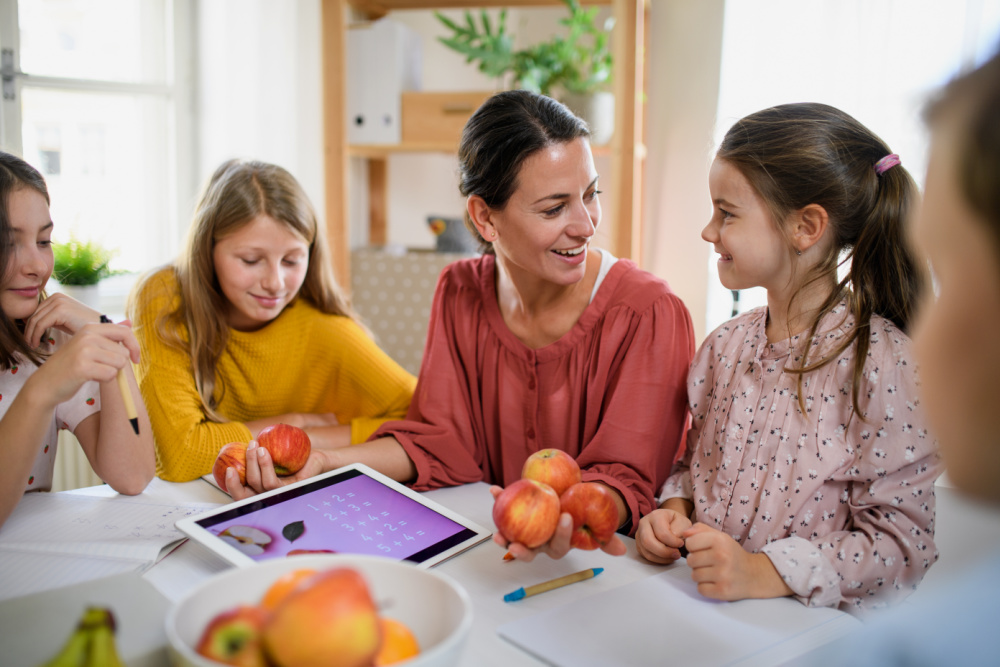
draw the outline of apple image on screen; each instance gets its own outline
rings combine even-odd
[[[291,425],[279,423],[262,429],[257,436],[258,445],[267,449],[271,457],[276,473],[281,476],[291,475],[299,471],[305,464],[311,451],[311,442],[308,435],[304,430]]]
[[[526,479],[532,479],[548,485],[560,496],[567,489],[571,486],[582,481],[581,471],[575,459],[565,451],[550,448],[540,450],[530,455],[523,465],[521,478]]]
[[[242,605],[220,613],[213,618],[204,631],[196,647],[197,653],[211,660],[225,664],[241,667],[267,667],[268,663],[263,652],[262,635],[264,626],[268,618],[268,613],[258,606]]]
[[[583,482],[571,486],[560,498],[561,512],[569,513],[573,521],[573,530],[570,542],[572,547],[585,550],[593,550],[608,544],[618,527],[618,510],[611,491],[601,484],[589,482]]]
[[[271,536],[262,530],[255,527],[234,525],[227,528],[219,534],[220,539],[250,557],[258,556],[264,553],[273,540]]]
[[[340,567],[320,572],[305,580],[278,605],[264,630],[263,639],[266,652],[271,661],[279,667],[358,667],[371,665],[380,646],[381,638],[378,610],[363,576],[352,568]]]
[[[246,481],[246,459],[247,443],[233,442],[227,444],[222,447],[213,465],[213,475],[216,482],[222,489],[228,491],[225,480],[226,470],[230,467],[235,468],[239,477],[240,483],[245,485]]]
[[[559,496],[549,485],[530,479],[521,479],[507,486],[498,496],[495,501],[492,514],[494,522],[498,529],[508,540],[521,543],[530,548],[536,548],[548,542],[555,532],[560,514]]]

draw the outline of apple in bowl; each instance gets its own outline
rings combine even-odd
[[[171,663],[179,667],[218,667],[218,663],[197,653],[196,648],[203,633],[217,615],[240,605],[260,605],[271,587],[294,571],[313,569],[317,574],[334,569],[351,568],[360,573],[367,583],[371,597],[386,615],[380,615],[380,622],[390,616],[410,628],[419,645],[419,654],[406,660],[407,667],[456,667],[472,627],[472,609],[468,594],[447,575],[383,557],[337,554],[322,554],[276,559],[226,571],[209,578],[174,605],[166,618],[166,632]],[[291,588],[286,597],[276,604],[272,617],[283,607],[291,605],[301,588],[309,586],[311,577],[304,577]]]

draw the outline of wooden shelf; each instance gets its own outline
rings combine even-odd
[[[345,289],[350,285],[349,158],[358,157],[369,160],[370,238],[372,242],[385,241],[388,183],[386,160],[392,154],[423,153],[456,153],[457,146],[450,142],[412,142],[396,145],[348,145],[346,124],[346,35],[349,17],[359,13],[375,20],[394,10],[496,7],[541,7],[562,5],[561,0],[321,0],[323,97],[326,213],[327,233],[338,281]],[[644,66],[648,0],[580,0],[585,4],[610,6],[616,18],[613,38],[615,113],[615,130],[610,145],[594,147],[594,154],[609,157],[611,161],[610,177],[614,185],[604,217],[613,233],[608,250],[618,257],[639,260],[641,244],[642,195],[645,152],[644,112],[645,90]]]
[[[561,0],[444,0],[437,1],[430,0],[348,0],[349,4],[357,11],[373,19],[379,18],[394,10],[449,9],[457,8],[471,9],[487,7],[525,7],[558,6],[564,5]],[[614,0],[581,0],[581,4],[610,6],[614,4]]]
[[[372,159],[384,159],[395,154],[434,153],[455,154],[458,148],[456,144],[442,142],[412,143],[400,144],[348,144],[347,152],[350,157],[358,157]],[[612,156],[612,149],[610,144],[596,146],[592,146],[592,152],[594,156]],[[639,146],[638,150],[644,153],[644,148]]]

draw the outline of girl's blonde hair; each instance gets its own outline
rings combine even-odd
[[[817,203],[827,211],[833,240],[828,253],[806,279],[806,284],[832,279],[837,285],[811,324],[807,341],[814,339],[821,319],[845,299],[856,325],[835,349],[813,363],[807,358],[811,347],[807,343],[800,368],[785,369],[798,375],[799,403],[805,413],[801,375],[828,364],[853,343],[856,349],[851,402],[859,417],[858,397],[863,378],[863,369],[870,345],[870,318],[875,313],[890,320],[905,332],[910,322],[925,278],[905,239],[904,225],[916,197],[916,185],[902,165],[877,170],[875,164],[892,153],[886,143],[851,116],[829,105],[806,103],[781,105],[760,111],[739,120],[727,133],[716,155],[735,166],[762,198],[779,230],[785,233],[783,223],[792,212]],[[850,260],[848,275],[837,282],[837,266]]]
[[[213,262],[213,249],[219,240],[237,231],[261,215],[266,215],[285,225],[309,244],[308,266],[305,278],[297,297],[310,303],[323,313],[357,318],[348,298],[336,281],[325,233],[305,193],[294,177],[281,167],[259,161],[231,160],[222,164],[210,178],[197,205],[182,253],[173,268],[179,288],[180,302],[176,310],[165,312],[157,319],[156,330],[168,343],[188,352],[203,409],[207,417],[218,422],[229,421],[215,411],[226,390],[216,378],[216,366],[228,340],[229,327],[225,318],[228,302],[221,290]],[[140,283],[133,292],[133,296],[143,291]],[[185,327],[187,332],[186,341],[182,334]]]

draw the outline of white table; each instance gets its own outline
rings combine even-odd
[[[570,604],[574,608],[599,607],[590,597],[601,600],[628,585],[660,574],[690,588],[690,571],[682,561],[665,568],[649,564],[638,557],[633,539],[625,538],[627,555],[615,558],[598,551],[571,551],[565,558],[556,561],[543,556],[530,563],[503,560],[504,550],[490,540],[439,565],[436,570],[453,578],[467,590],[473,603],[474,622],[460,664],[478,667],[493,665],[513,666],[546,664],[498,635],[497,628],[513,621],[536,618],[538,614]],[[107,587],[126,589],[120,591],[99,589],[114,601],[120,598],[128,612],[147,616],[141,647],[129,667],[167,665],[162,629],[155,623],[164,610],[208,578],[230,566],[201,546],[187,541],[145,572],[141,578],[153,586],[136,586],[140,579],[109,578]],[[492,498],[485,483],[430,491],[427,496],[484,526],[492,527]],[[228,497],[210,484],[200,480],[182,484],[155,483],[147,491],[152,501],[227,503]],[[591,567],[605,567],[601,576],[513,603],[503,602],[503,595],[519,588]],[[745,601],[724,607],[729,615],[749,620],[768,614],[807,616],[817,610],[809,610],[791,599],[762,601]],[[818,610],[828,614],[824,629],[806,642],[800,637],[781,642],[784,656],[801,654],[820,641],[827,641],[856,627],[858,622],[846,614],[838,614],[833,622],[829,622],[829,610]],[[682,619],[687,610],[678,605],[658,614],[644,614],[640,608],[622,615],[641,627],[642,634],[668,632],[672,620]],[[652,665],[670,656],[645,654],[642,643],[609,636],[602,646],[621,646],[624,654]],[[65,599],[67,604],[81,601],[66,598],[59,590],[25,598],[25,613],[39,613],[39,606],[50,608]],[[712,643],[708,642],[704,654],[686,664],[716,663]],[[97,495],[113,494],[106,486],[70,492]],[[774,650],[767,654],[744,664],[773,664]],[[579,631],[599,638],[601,628],[581,627]],[[93,585],[74,595],[93,595],[100,582]],[[61,643],[63,636],[52,636],[52,654]],[[141,593],[146,596],[146,604],[130,599]]]

